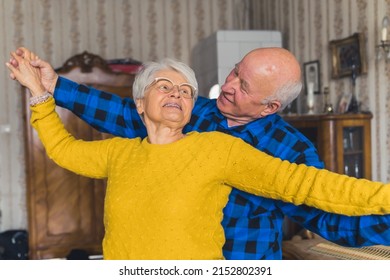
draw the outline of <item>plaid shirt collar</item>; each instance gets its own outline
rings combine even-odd
[[[227,123],[227,117],[223,116],[216,106],[208,113],[213,121],[213,122],[217,124],[216,130],[218,131],[227,133],[233,135],[237,135],[244,140],[254,146],[258,146],[258,139],[267,134],[269,131],[280,118],[279,114],[273,114],[253,121],[246,124],[232,127],[229,127]]]

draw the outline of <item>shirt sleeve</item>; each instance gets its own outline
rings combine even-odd
[[[31,107],[32,113],[30,121],[33,127],[37,130],[39,138],[44,146],[49,157],[60,166],[71,171],[81,175],[93,178],[106,178],[108,173],[108,162],[110,145],[115,139],[102,140],[98,141],[87,141],[77,140],[67,132],[58,115],[55,111],[55,106],[54,101],[51,97],[48,101],[39,105]]]
[[[378,245],[378,244],[390,246],[390,215],[374,215],[352,216],[334,214],[325,212],[321,210],[310,207],[304,205],[298,206],[288,203],[279,202],[283,211],[292,214],[288,216],[292,219],[291,220],[299,223],[307,229],[319,235],[328,240],[343,246],[356,247]]]
[[[90,125],[100,131],[123,137],[132,138],[140,137],[144,138],[147,133],[142,121],[136,110],[134,101],[130,98],[122,98],[116,95],[89,87],[85,85],[76,83],[60,76],[57,81],[54,93],[54,97],[57,105],[65,108],[71,111]]]
[[[281,200],[298,205],[305,204],[328,212],[352,216],[374,214],[383,214],[390,213],[390,185],[371,181],[364,179],[359,179],[342,175],[323,169],[322,170],[302,164],[297,164],[275,158],[257,150],[239,139],[236,140],[232,147],[226,169],[227,183],[232,186],[244,191],[269,198]]]

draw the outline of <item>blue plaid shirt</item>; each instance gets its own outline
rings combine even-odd
[[[288,217],[302,226],[339,245],[358,247],[379,244],[390,245],[390,215],[376,216],[349,217],[341,215],[332,214],[305,206],[297,206],[279,201],[255,196],[233,189],[229,197],[229,201],[224,209],[224,216],[222,224],[225,231],[226,241],[222,251],[226,259],[282,259],[281,247],[283,234],[282,228],[284,217]],[[209,131],[221,131],[240,138],[260,150],[277,157],[294,162],[323,168],[323,164],[320,159],[314,146],[310,141],[276,114],[265,117],[244,125],[235,127],[228,127],[226,118],[218,110],[214,100],[199,97],[195,105],[190,123],[185,127],[184,132],[195,130],[200,132]],[[129,98],[122,99],[117,96],[75,83],[60,77],[56,85],[54,96],[57,104],[70,110],[98,130],[120,136],[132,138],[146,136],[146,130],[135,108],[134,102]]]

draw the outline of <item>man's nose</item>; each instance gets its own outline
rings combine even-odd
[[[239,79],[236,77],[234,77],[229,79],[229,78],[225,80],[225,83],[221,86],[221,90],[228,93],[234,93],[237,87]]]

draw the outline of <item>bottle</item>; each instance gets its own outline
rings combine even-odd
[[[353,92],[350,103],[348,107],[347,112],[352,113],[358,113],[359,111],[359,104],[356,97],[354,93]]]
[[[359,109],[360,105],[356,95],[356,86],[357,72],[357,68],[354,63],[352,66],[352,68],[351,85],[352,91],[352,95],[351,100],[347,109],[347,112],[352,113],[357,113],[361,110]]]

